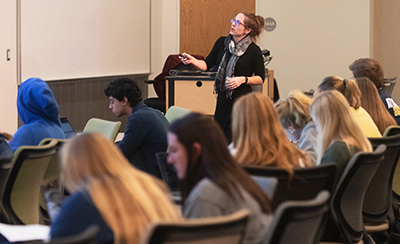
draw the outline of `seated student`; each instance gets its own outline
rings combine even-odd
[[[310,158],[304,153],[296,148],[287,138],[271,99],[258,92],[253,92],[240,98],[234,103],[232,116],[233,140],[230,146],[232,152],[237,162],[242,165],[257,166],[268,166],[282,168],[292,174],[294,168],[306,166],[310,165]]]
[[[268,198],[260,188],[243,169],[236,162],[230,154],[227,148],[227,142],[222,130],[217,123],[205,115],[194,113],[172,123],[168,133],[169,152],[168,163],[173,164],[177,171],[177,175],[181,182],[181,193],[183,204],[183,215],[187,218],[197,218],[217,216],[230,214],[245,208],[250,210],[250,216],[244,240],[244,243],[260,243],[266,232],[271,221],[271,211],[270,202]]]
[[[311,105],[310,109],[313,120],[316,123],[318,132],[317,149],[318,160],[320,164],[335,163],[337,167],[334,186],[338,182],[347,164],[354,154],[360,151],[369,152],[373,151],[371,145],[359,126],[353,115],[346,99],[341,93],[335,90],[331,90],[322,93],[316,97]]]
[[[379,95],[385,106],[398,125],[400,125],[400,108],[392,98],[384,93],[382,89],[384,81],[384,76],[383,69],[379,62],[373,59],[369,58],[361,58],[356,60],[351,64],[350,63],[349,69],[352,71],[355,78],[366,77],[372,81],[378,90]]]
[[[344,79],[338,76],[329,76],[324,78],[318,87],[319,92],[331,90],[336,90],[343,94],[351,108],[351,111],[356,121],[366,137],[381,137],[382,135],[370,115],[361,107],[360,96],[361,98],[361,93],[357,84],[353,79]]]
[[[9,144],[12,150],[16,150],[19,146],[26,145],[37,145],[45,138],[49,138],[64,139],[64,134],[59,117],[59,108],[52,92],[46,82],[38,78],[30,78],[21,84],[20,88],[18,89],[17,102],[17,107],[19,116],[24,124],[17,130]]]
[[[169,123],[163,114],[159,111],[149,107],[142,102],[142,96],[141,91],[137,83],[131,79],[127,78],[118,78],[112,81],[104,91],[105,95],[110,98],[110,103],[109,107],[117,117],[128,115],[128,119],[123,139],[119,142],[118,146],[128,160],[137,168],[155,176],[161,179],[161,175],[156,157],[156,153],[166,151],[167,147],[167,141],[166,134]]]
[[[0,158],[9,158],[13,156],[13,152],[8,144],[6,140],[12,139],[11,138],[8,134],[4,133],[5,134],[0,133]]]
[[[285,100],[279,100],[275,105],[276,110],[280,118],[281,123],[285,130],[287,136],[290,141],[297,141],[297,147],[300,149],[305,150],[310,157],[312,165],[316,165],[317,154],[316,151],[316,145],[317,135],[316,126],[312,119],[309,108],[313,100],[300,91],[292,91]]]
[[[388,111],[380,98],[378,91],[372,81],[365,77],[355,78],[361,92],[361,106],[368,112],[382,134],[384,133],[387,127],[398,125],[394,119]]]
[[[165,185],[157,179],[131,166],[124,156],[110,141],[98,134],[85,133],[75,137],[65,145],[62,155],[61,176],[66,188],[72,195],[67,198],[55,220],[51,222],[50,233],[51,238],[67,237],[81,233],[88,227],[95,224],[99,226],[100,230],[95,243],[138,243],[150,223],[158,221],[179,221],[181,217],[166,195],[168,191]]]

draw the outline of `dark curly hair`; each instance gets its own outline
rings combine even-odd
[[[105,95],[109,98],[111,96],[115,98],[119,101],[121,101],[126,97],[130,103],[130,106],[133,107],[139,102],[142,100],[142,93],[137,83],[137,82],[130,78],[123,77],[119,77],[110,83],[104,91]]]
[[[357,60],[355,60],[351,65],[350,63],[349,69],[353,72],[354,78],[358,78],[365,77],[369,79],[374,83],[378,90],[382,88],[383,87],[384,77],[383,69],[380,63],[377,61],[373,59],[369,58],[361,58]]]

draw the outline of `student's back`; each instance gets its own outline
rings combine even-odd
[[[17,130],[9,144],[12,150],[16,150],[19,146],[26,145],[38,145],[43,138],[52,138],[63,139],[64,135],[59,118],[59,108],[52,92],[46,82],[38,78],[31,78],[22,83],[18,91],[17,104],[18,114],[24,124]]]

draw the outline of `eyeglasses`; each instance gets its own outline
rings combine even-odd
[[[231,23],[233,24],[234,22],[236,26],[243,25],[245,28],[246,26],[246,25],[242,23],[238,20],[234,19],[231,19]]]

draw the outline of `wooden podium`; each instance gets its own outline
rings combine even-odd
[[[177,106],[190,109],[195,112],[203,113],[209,115],[213,115],[215,110],[217,97],[214,93],[214,79],[209,76],[193,76],[184,75],[180,76],[166,76],[166,112],[170,106]],[[257,86],[253,86],[253,90],[259,91],[272,99],[274,94],[274,70],[267,70],[265,82],[261,85]]]

